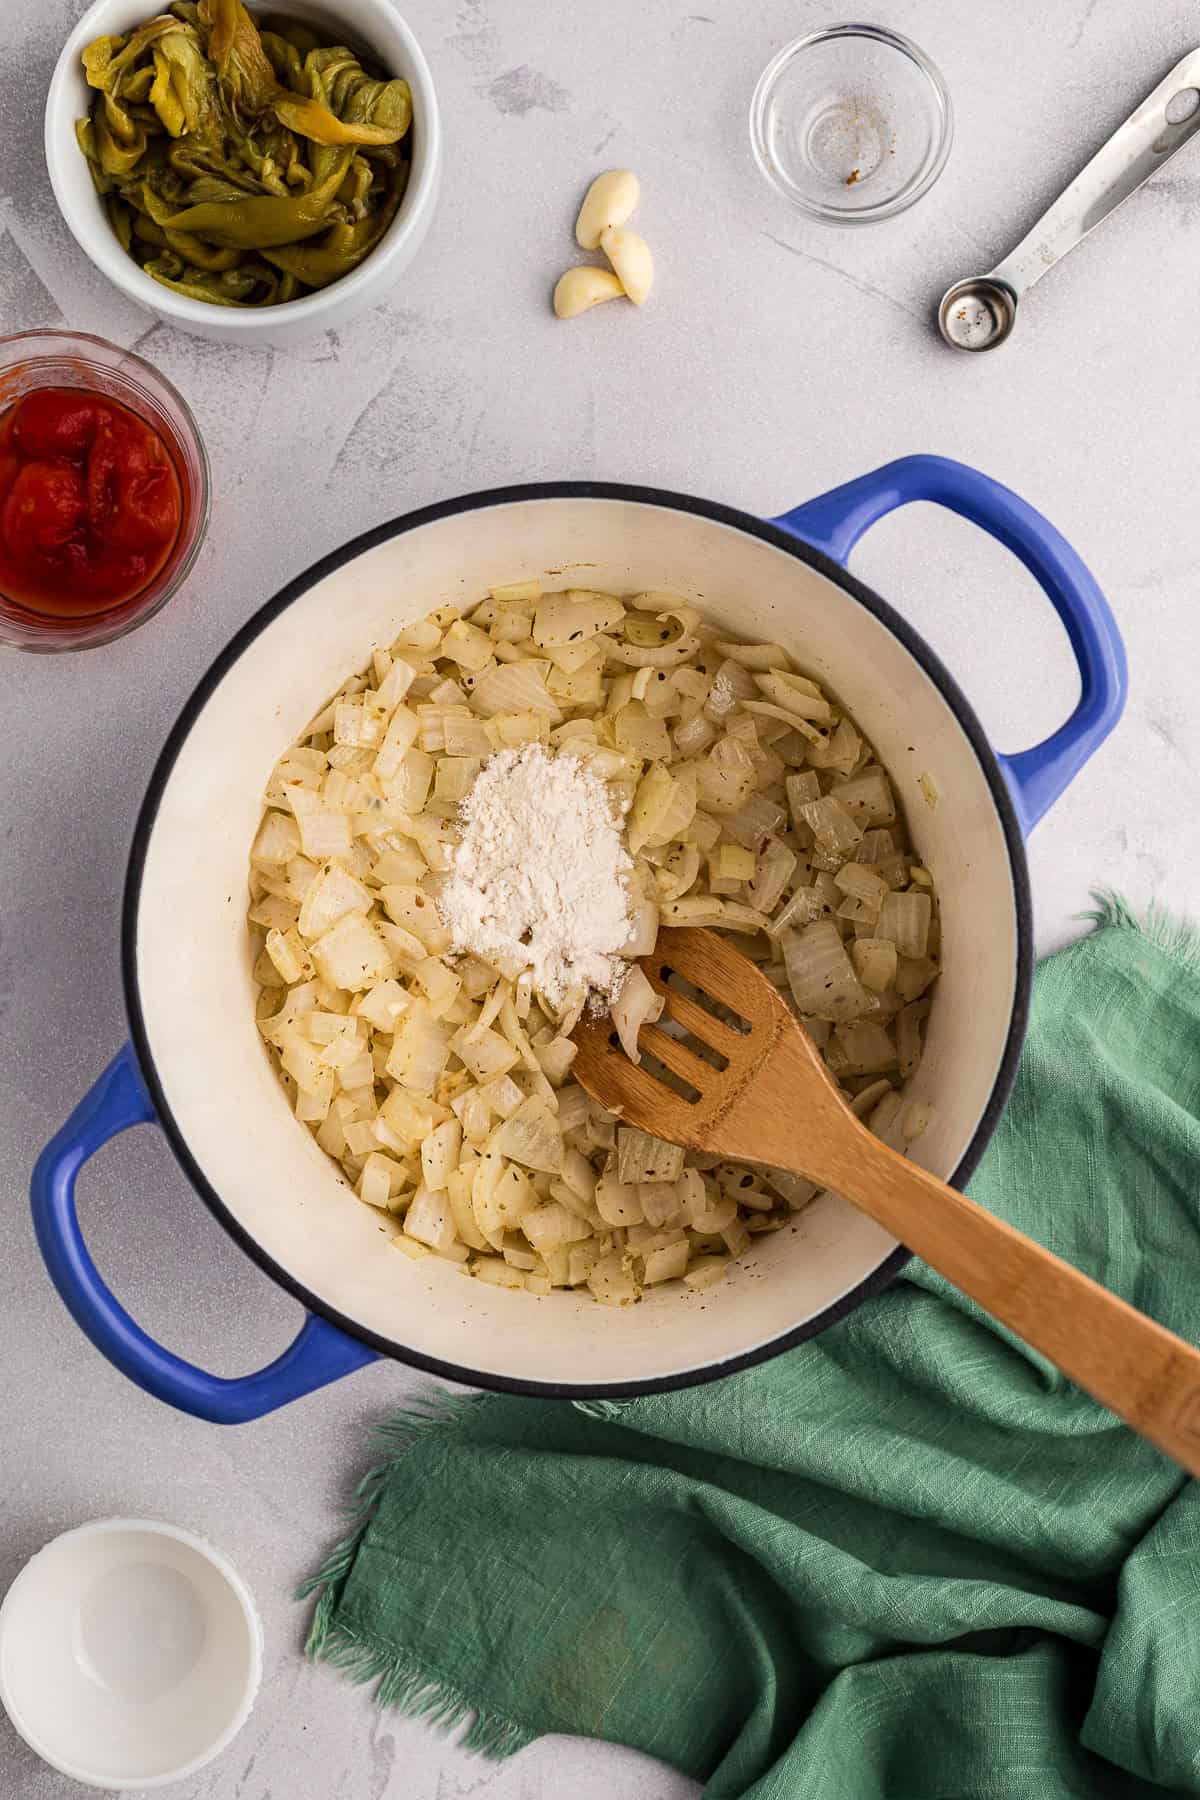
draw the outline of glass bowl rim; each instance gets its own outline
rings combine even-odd
[[[791,40],[774,55],[759,76],[751,102],[749,117],[750,146],[758,169],[770,186],[798,211],[823,223],[850,226],[874,222],[901,214],[927,193],[943,172],[953,144],[954,116],[950,92],[937,65],[912,39],[888,27],[855,21],[822,27]],[[855,210],[836,210],[797,194],[773,166],[764,126],[770,99],[782,74],[798,55],[821,44],[840,39],[869,39],[905,56],[922,75],[933,98],[940,127],[934,156],[925,171],[887,200]]]

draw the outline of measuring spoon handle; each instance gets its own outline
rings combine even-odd
[[[1185,55],[1096,154],[1026,236],[992,272],[989,279],[1006,285],[1017,300],[1200,130],[1200,51],[1199,47]]]

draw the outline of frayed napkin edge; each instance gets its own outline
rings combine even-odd
[[[419,1660],[349,1629],[335,1617],[339,1597],[390,1478],[421,1432],[456,1429],[473,1409],[488,1402],[489,1395],[440,1393],[394,1414],[372,1434],[381,1455],[358,1484],[351,1508],[352,1528],[331,1550],[322,1567],[296,1590],[296,1599],[317,1598],[305,1646],[309,1660],[329,1663],[358,1685],[375,1684],[375,1702],[448,1733],[466,1725],[459,1746],[497,1760],[511,1756],[534,1741],[538,1734],[520,1723],[479,1706],[450,1681]]]

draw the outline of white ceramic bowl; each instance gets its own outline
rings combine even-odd
[[[310,334],[337,326],[383,299],[414,258],[426,234],[436,202],[442,157],[441,130],[432,78],[416,37],[388,0],[331,0],[326,6],[305,0],[287,0],[275,9],[327,29],[335,41],[340,34],[369,50],[382,69],[409,82],[413,100],[413,159],[408,186],[395,220],[379,245],[352,274],[311,295],[279,306],[235,309],[202,302],[176,293],[147,276],[122,248],[111,229],[75,137],[75,122],[88,111],[95,95],[85,82],[80,58],[83,50],[99,34],[124,32],[154,14],[154,0],[95,0],[71,33],[58,60],[48,91],[45,118],[45,151],[50,181],[59,207],[76,240],[94,263],[128,296],[183,329],[211,340],[283,349]]]
[[[226,1559],[199,1538],[172,1525],[146,1520],[113,1519],[88,1523],[53,1540],[23,1568],[0,1605],[0,1699],[18,1733],[42,1759],[75,1781],[110,1790],[152,1789],[192,1776],[230,1743],[249,1715],[261,1680],[263,1635],[250,1591]]]

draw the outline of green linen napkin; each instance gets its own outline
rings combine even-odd
[[[377,1685],[379,1700],[449,1726],[468,1721],[467,1743],[501,1756],[548,1732],[580,1733],[636,1746],[700,1780],[713,1800],[1043,1800],[1200,1792],[1200,1505],[1197,1484],[916,1261],[890,1289],[805,1347],[708,1387],[630,1402],[581,1405],[504,1397],[450,1401],[390,1425],[384,1463],[362,1484],[363,1520],[310,1585],[319,1595],[308,1650]],[[1200,1338],[1200,952],[1186,933],[1138,927],[1119,904],[1108,905],[1096,933],[1040,966],[1030,1031],[1014,1097],[970,1189],[976,1197],[1185,1337]]]

